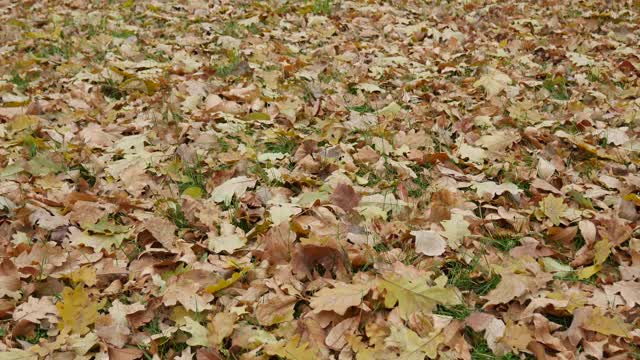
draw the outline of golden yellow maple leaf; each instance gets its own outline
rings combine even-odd
[[[556,226],[560,224],[560,217],[563,215],[567,208],[567,205],[563,203],[563,198],[559,197],[557,198],[550,194],[545,198],[544,198],[541,204],[541,208],[544,213],[552,222]]]
[[[623,337],[631,337],[630,332],[632,329],[632,325],[627,323],[622,319],[618,317],[609,317],[603,314],[599,308],[594,308],[594,309],[583,325],[584,329],[597,332],[606,335],[613,335]]]
[[[455,305],[460,303],[461,296],[456,288],[444,287],[437,278],[435,287],[428,284],[432,281],[427,277],[412,279],[397,277],[391,280],[379,278],[376,286],[381,290],[386,290],[384,305],[388,308],[393,308],[397,303],[398,305],[401,318],[406,319],[412,314],[419,311],[430,313],[436,305],[440,304],[447,305]],[[443,282],[446,284],[446,277]]]
[[[92,286],[96,284],[97,281],[96,276],[96,271],[94,267],[90,266],[84,266],[77,270],[76,270],[69,274],[64,276],[69,279],[76,284],[83,283],[88,286]]]
[[[90,331],[88,326],[95,322],[98,316],[98,304],[90,299],[84,288],[80,286],[73,289],[65,287],[62,294],[62,301],[56,304],[62,320],[59,323],[59,327],[62,331],[76,333],[83,335]]]
[[[587,279],[594,275],[602,269],[602,265],[610,255],[611,251],[612,244],[605,238],[595,243],[594,248],[594,264],[590,266],[581,269],[577,271],[579,279]]]
[[[292,337],[289,341],[282,341],[275,343],[266,345],[264,349],[265,353],[272,356],[279,356],[286,359],[293,360],[314,360],[319,358],[318,353],[312,348],[310,348],[308,343],[302,341],[298,335]]]

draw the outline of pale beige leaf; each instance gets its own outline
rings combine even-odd
[[[370,291],[370,285],[360,284],[334,283],[334,288],[323,288],[314,294],[313,298],[310,301],[310,305],[314,312],[318,313],[322,311],[332,311],[340,315],[344,315],[348,308],[360,305],[364,296]]]

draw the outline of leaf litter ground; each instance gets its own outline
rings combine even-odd
[[[121,1],[2,1],[0,41],[0,337],[0,359],[428,359],[627,359],[640,357],[640,243],[638,227],[640,199],[640,76],[638,3],[633,1],[446,2],[257,1],[119,2]]]

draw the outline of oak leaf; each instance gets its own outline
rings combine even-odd
[[[334,288],[323,288],[315,293],[314,297],[310,300],[310,305],[314,312],[318,313],[322,311],[332,311],[340,315],[344,315],[348,309],[351,307],[360,305],[364,296],[368,293],[371,287],[370,285],[362,284],[349,284],[340,282],[334,283]]]
[[[412,330],[403,326],[402,327],[392,326],[390,336],[385,341],[386,344],[399,348],[401,351],[399,358],[405,360],[424,360],[425,356],[431,359],[435,359],[437,355],[439,346],[445,339],[444,334],[439,330],[422,337]]]

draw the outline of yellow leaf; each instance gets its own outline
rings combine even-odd
[[[602,265],[596,264],[577,270],[576,273],[577,274],[579,279],[583,280],[589,278],[598,272],[602,269]]]
[[[94,267],[90,266],[84,266],[79,269],[69,274],[64,276],[69,279],[76,284],[83,283],[88,286],[92,286],[96,284],[97,281],[96,276],[96,271]]]
[[[288,342],[283,341],[273,344],[269,344],[264,347],[265,353],[272,356],[279,356],[286,359],[293,360],[317,360],[319,357],[316,351],[308,347],[308,343],[302,343],[300,337],[296,335],[291,338]]]
[[[195,199],[199,199],[202,198],[203,192],[201,187],[197,186],[192,186],[187,188],[183,191],[183,195],[186,195],[191,197]]]
[[[605,238],[595,243],[594,248],[595,252],[594,257],[594,264],[598,265],[603,264],[611,253],[611,243]]]
[[[564,204],[563,199],[559,197],[557,198],[550,194],[542,201],[541,207],[544,213],[556,226],[560,224],[560,217],[563,215],[567,208],[567,205]]]
[[[62,294],[62,302],[58,302],[56,305],[61,316],[61,320],[58,327],[65,332],[77,333],[81,335],[85,334],[90,331],[88,326],[94,323],[98,316],[98,304],[90,300],[88,295],[83,287],[78,287],[74,289],[65,287]]]
[[[422,337],[409,328],[392,326],[391,330],[391,334],[384,342],[400,349],[403,350],[399,358],[407,360],[423,360],[426,356],[431,359],[435,359],[438,352],[438,347],[444,340],[444,336],[441,331],[429,334],[424,337]]]
[[[616,317],[608,317],[602,314],[601,310],[598,308],[594,308],[594,309],[583,325],[584,329],[597,332],[606,335],[614,335],[622,337],[630,337],[630,332],[632,328],[632,325],[625,323],[623,319]]]
[[[8,349],[0,354],[0,360],[38,360],[38,355],[31,351],[16,349]]]
[[[627,201],[631,201],[635,203],[635,205],[640,205],[640,196],[634,193],[629,193],[622,198]]]
[[[398,277],[392,281],[380,278],[376,286],[381,290],[386,290],[384,305],[388,308],[393,308],[397,303],[402,319],[406,319],[412,314],[419,311],[430,313],[437,304],[450,305],[455,305],[460,303],[460,294],[453,288],[447,288],[437,285],[432,287],[427,283],[431,281],[427,278],[411,279]]]
[[[244,268],[240,271],[232,274],[231,278],[221,280],[216,283],[205,288],[205,291],[212,294],[224,289],[230,286],[245,275],[248,272],[249,268]]]
[[[185,317],[186,324],[179,329],[192,335],[186,342],[189,346],[203,346],[207,347],[213,345],[208,341],[209,334],[207,328],[202,325],[198,322],[194,320],[189,317]]]

